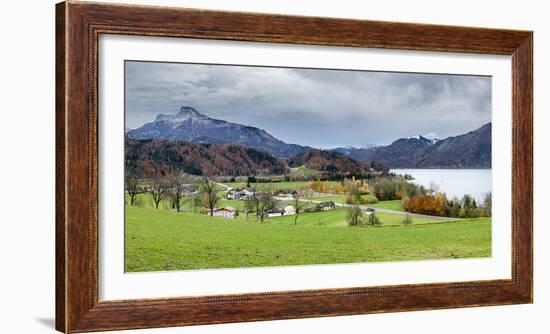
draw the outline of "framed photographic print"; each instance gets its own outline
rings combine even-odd
[[[56,329],[65,332],[78,332],[480,306],[532,303],[532,32],[476,28],[93,3],[67,1],[57,5],[56,34],[56,140],[57,157],[56,192]]]

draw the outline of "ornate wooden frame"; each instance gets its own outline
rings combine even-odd
[[[533,67],[533,36],[531,31],[504,30],[325,18],[289,16],[174,8],[104,4],[67,1],[56,6],[56,306],[56,327],[59,331],[74,332],[172,326],[386,312],[525,303],[532,303],[532,227],[533,143],[532,139]],[[115,34],[308,44],[508,55],[512,56],[513,159],[512,164],[512,278],[507,280],[473,281],[453,283],[369,287],[175,298],[114,301],[98,301],[97,213],[98,209],[97,158],[97,85],[98,38],[99,34]]]

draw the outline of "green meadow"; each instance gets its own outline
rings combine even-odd
[[[294,190],[303,190],[307,189],[309,181],[280,181],[282,182],[260,183],[262,182],[257,183],[253,183],[250,185],[260,191],[270,188],[273,190],[291,189]],[[235,188],[241,188],[246,187],[246,182],[228,182],[223,184]],[[337,181],[322,181],[330,185],[334,185],[338,183]]]
[[[402,225],[403,216],[394,214],[376,213],[383,225],[374,227],[348,227],[345,220],[346,210],[341,208],[331,211],[300,214],[294,226],[294,216],[273,217],[260,224],[251,213],[248,219],[243,212],[235,220],[188,212],[179,213],[164,209],[154,210],[146,195],[142,195],[140,206],[126,206],[125,261],[125,271],[132,272],[218,268],[236,268],[247,267],[368,262],[485,257],[491,256],[491,218],[482,218],[445,222],[413,218],[413,224]],[[243,202],[224,200],[223,204],[240,208]]]
[[[401,200],[389,200],[387,201],[381,201],[377,203],[371,204],[364,204],[364,206],[375,208],[380,208],[397,211],[404,211]],[[344,203],[346,195],[337,195],[333,196],[311,197],[304,198],[308,200],[323,201],[332,201],[335,203],[341,204]]]

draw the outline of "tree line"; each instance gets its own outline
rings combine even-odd
[[[150,193],[155,209],[159,209],[160,203],[164,200],[168,201],[171,208],[178,212],[188,203],[193,210],[200,208],[206,208],[210,216],[213,216],[214,210],[221,199],[220,192],[215,182],[214,182],[204,175],[200,180],[195,190],[196,177],[192,177],[183,173],[177,173],[164,177],[155,177],[151,179],[145,184],[140,186],[139,181],[135,174],[127,173],[125,179],[125,186],[129,199],[129,204],[133,207],[136,203],[137,195],[141,193]]]
[[[215,182],[205,176],[201,177],[199,180],[195,177],[180,173],[175,174],[164,177],[156,177],[149,180],[146,184],[141,186],[138,179],[135,174],[127,173],[125,182],[130,204],[132,206],[136,205],[137,195],[141,193],[150,193],[155,209],[159,209],[160,203],[164,200],[169,201],[171,208],[178,212],[188,203],[194,212],[197,208],[206,208],[208,214],[212,216],[219,203],[222,198],[219,194],[221,191]],[[262,223],[266,221],[270,211],[276,208],[279,202],[275,198],[275,191],[269,186],[265,191],[257,191],[254,187],[252,196],[249,196],[244,202],[244,210],[248,219],[250,213],[255,212],[258,219]],[[296,226],[300,214],[303,213],[307,203],[302,201],[299,195],[296,195],[292,203],[295,209],[294,222]],[[190,191],[189,186],[199,181],[196,191]]]

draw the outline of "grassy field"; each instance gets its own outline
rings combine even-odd
[[[397,211],[404,211],[402,205],[401,200],[392,200],[388,201],[381,201],[377,203],[373,204],[364,204],[364,206],[375,208],[382,208]],[[315,197],[308,197],[307,199],[311,200],[324,201],[332,201],[340,204],[344,203],[345,195],[335,195],[337,196]]]
[[[382,208],[397,211],[405,211],[402,206],[402,201],[400,200],[391,200],[389,201],[381,201],[377,203],[373,204],[367,204],[366,206],[374,208]]]
[[[297,225],[302,226],[334,226],[347,227],[346,214],[346,209],[342,208],[334,210],[300,214],[297,220]],[[393,214],[378,212],[376,214],[383,226],[390,226],[401,225],[404,218],[402,215]],[[276,217],[271,217],[271,223],[276,224],[294,224],[294,218],[293,214],[288,216]],[[414,217],[412,220],[413,224],[424,224],[438,222],[437,220],[423,219]]]
[[[292,168],[290,168],[290,175],[291,177],[295,175],[301,175],[306,176],[313,177],[317,176],[321,174],[318,170],[309,168],[303,165],[298,167]]]
[[[260,183],[253,183],[250,185],[258,190],[263,190],[269,187],[273,190],[289,189],[296,190],[303,190],[307,189],[308,181],[282,181],[284,182]],[[246,182],[226,182],[225,185],[235,188],[241,188],[246,187]],[[333,185],[337,183],[337,181],[324,181],[328,184]]]
[[[251,218],[248,222],[243,213],[235,220],[190,213],[178,213],[166,210],[155,210],[148,207],[132,207],[126,206],[126,254],[125,270],[131,272],[169,270],[317,264],[455,258],[486,257],[491,255],[491,218],[472,219],[458,222],[438,223],[416,220],[413,225],[404,226],[398,225],[402,216],[377,214],[384,223],[383,227],[347,227],[345,223],[345,209],[340,209],[328,212],[300,214],[297,227],[293,225],[294,216],[272,218],[262,224]]]

